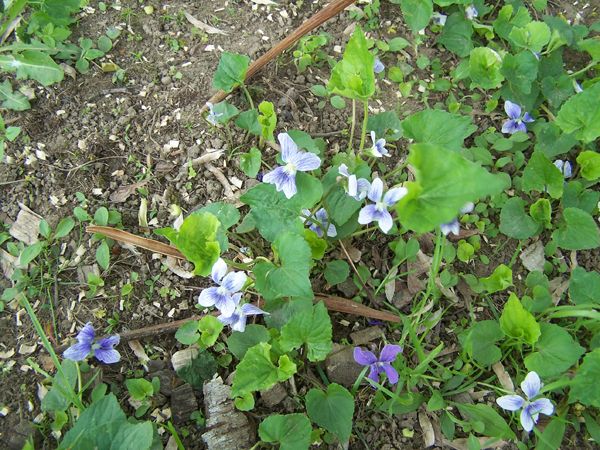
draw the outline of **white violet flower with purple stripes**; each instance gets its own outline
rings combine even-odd
[[[571,164],[568,160],[564,161],[559,159],[555,161],[554,160],[554,165],[558,168],[563,176],[563,178],[570,178],[572,175],[572,168]]]
[[[327,212],[324,208],[320,208],[313,216],[309,209],[303,209],[302,212],[304,215],[300,217],[305,223],[309,225],[309,229],[316,233],[320,239],[324,234],[325,229],[327,236],[334,237],[338,234],[336,228],[334,224],[330,223]]]
[[[367,196],[375,204],[369,204],[363,207],[360,211],[357,223],[365,225],[370,223],[376,221],[383,232],[386,233],[393,227],[393,219],[388,209],[394,205],[408,193],[407,189],[403,187],[393,188],[387,191],[384,196],[383,189],[383,183],[380,178],[376,178],[371,185]]]
[[[227,265],[220,257],[212,267],[211,276],[212,280],[219,286],[203,289],[198,299],[198,303],[204,307],[208,307],[215,306],[224,316],[231,316],[234,312],[236,307],[236,303],[234,299],[234,295],[241,291],[247,279],[246,273],[240,272],[233,272],[227,273]]]
[[[120,359],[120,355],[118,351],[114,349],[114,346],[119,344],[121,338],[117,335],[109,336],[105,338],[101,339],[96,342],[94,329],[90,321],[85,325],[78,334],[76,338],[78,342],[67,349],[63,354],[64,358],[74,361],[80,361],[85,360],[91,353],[100,361],[106,364],[117,363]]]
[[[384,71],[385,70],[385,66],[378,57],[375,57],[374,66],[374,68],[373,69],[375,74],[378,74]]]
[[[374,131],[371,131],[370,135],[373,142],[373,145],[370,150],[370,155],[379,158],[383,156],[389,156],[389,151],[385,148],[386,140],[382,138],[377,139]]]
[[[218,117],[222,116],[224,114],[222,113],[215,113],[214,109],[214,105],[210,102],[207,102],[206,105],[207,106],[209,110],[209,114],[207,115],[206,120],[213,125],[216,126],[218,125],[218,120],[217,122]]]
[[[447,15],[442,14],[438,12],[434,12],[432,16],[433,21],[435,25],[444,26],[446,22],[447,19]]]
[[[538,421],[540,413],[546,415],[552,415],[554,411],[554,407],[550,400],[545,398],[533,399],[537,397],[543,385],[537,373],[533,371],[529,372],[521,384],[521,388],[525,395],[526,399],[518,395],[508,395],[497,398],[496,403],[502,408],[509,411],[517,411],[522,409],[520,416],[520,421],[525,431],[530,432]]]
[[[521,106],[508,100],[506,100],[504,107],[505,111],[509,118],[510,119],[504,122],[501,131],[504,133],[509,134],[513,134],[519,131],[527,132],[527,129],[525,123],[530,123],[535,121],[527,111],[523,115]]]
[[[239,304],[243,293],[238,293],[233,296],[233,300],[235,304],[235,308],[232,314],[228,315],[222,314],[218,316],[218,320],[222,322],[223,324],[228,325],[235,331],[244,332],[248,316],[257,315],[267,315],[270,314],[249,303],[241,305]]]
[[[370,183],[367,179],[363,178],[357,179],[356,175],[350,174],[348,168],[345,163],[339,166],[338,172],[347,179],[347,191],[348,195],[358,201],[362,201],[366,197],[370,187]]]
[[[460,224],[457,216],[452,221],[440,225],[440,228],[443,234],[446,236],[451,233],[458,236],[460,232]],[[473,211],[474,207],[474,203],[469,202],[463,206],[460,211],[461,215],[467,214]]]
[[[320,158],[316,155],[309,152],[299,151],[297,146],[292,139],[287,133],[279,133],[278,138],[281,148],[281,157],[285,165],[276,168],[263,176],[263,182],[275,185],[277,191],[282,191],[288,199],[292,197],[297,193],[296,178],[296,173],[299,171],[304,172],[314,170],[320,166],[321,162]]]
[[[472,3],[471,5],[466,8],[465,11],[466,18],[469,20],[472,20],[478,17],[478,11]]]

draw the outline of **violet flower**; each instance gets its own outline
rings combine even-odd
[[[473,20],[474,18],[478,17],[478,11],[472,3],[471,5],[466,8],[465,11],[466,18],[469,20]]]
[[[517,104],[507,100],[504,106],[505,111],[508,116],[510,120],[505,121],[502,127],[501,132],[509,134],[513,134],[519,131],[526,132],[527,130],[525,123],[535,122],[534,120],[528,112],[525,112],[522,116],[522,110],[521,106]]]
[[[345,164],[341,164],[338,171],[340,174],[348,179],[347,190],[348,195],[358,201],[362,201],[366,197],[370,187],[369,181],[364,178],[357,179],[356,175],[349,173],[348,168]]]
[[[375,74],[378,74],[384,71],[385,70],[385,66],[378,57],[375,57],[374,66],[373,70]]]
[[[75,361],[80,361],[84,360],[92,353],[100,361],[106,364],[117,363],[120,359],[120,355],[118,351],[113,348],[120,343],[120,337],[116,335],[111,336],[95,341],[95,331],[90,321],[81,329],[76,338],[78,342],[71,346],[63,353],[63,357]]]
[[[230,316],[234,313],[236,306],[233,296],[243,288],[247,278],[246,274],[242,272],[233,272],[227,273],[227,265],[220,257],[212,267],[211,276],[212,280],[220,286],[207,288],[202,291],[198,299],[198,303],[202,306],[207,307],[215,306],[224,316]]]
[[[559,159],[559,160],[554,161],[554,165],[559,169],[564,178],[570,178],[572,175],[572,168],[571,164],[568,160],[564,161]]]
[[[217,118],[223,115],[223,113],[215,113],[214,109],[214,105],[210,102],[206,102],[206,106],[207,106],[209,110],[209,114],[207,115],[206,120],[210,123],[215,126],[219,125],[218,124]]]
[[[380,178],[376,178],[371,185],[368,194],[368,198],[375,204],[369,204],[363,207],[360,211],[358,219],[358,223],[364,225],[372,222],[377,221],[381,230],[386,233],[392,228],[393,220],[387,208],[391,207],[407,194],[407,189],[403,187],[393,188],[383,194],[383,183]]]
[[[218,316],[218,320],[222,322],[223,324],[228,325],[235,331],[244,332],[246,327],[247,317],[253,315],[270,314],[253,305],[248,303],[241,305],[239,304],[243,293],[238,293],[232,296],[235,306],[233,313],[229,315],[222,314]]]
[[[371,351],[355,346],[353,355],[355,361],[359,364],[370,368],[368,378],[377,383],[379,383],[379,376],[383,371],[387,375],[388,381],[392,384],[397,384],[399,377],[398,372],[393,368],[391,364],[396,358],[398,354],[402,352],[402,346],[396,345],[386,344],[383,348],[378,359]]]
[[[335,226],[329,220],[327,212],[324,208],[321,208],[312,215],[309,209],[303,209],[302,212],[305,215],[300,217],[305,223],[309,225],[309,229],[316,233],[320,238],[323,237],[323,230],[327,230],[326,232],[327,236],[334,237],[338,234]]]
[[[583,89],[580,83],[579,83],[575,80],[573,80],[573,87],[576,93],[584,92],[583,91]]]
[[[446,236],[451,233],[458,236],[460,232],[460,224],[457,216],[450,222],[441,224],[440,228],[443,234]],[[471,201],[462,207],[460,211],[461,215],[467,214],[473,211],[474,205]]]
[[[554,407],[550,400],[545,398],[541,398],[531,401],[534,398],[539,395],[540,390],[543,385],[537,373],[533,372],[529,372],[521,384],[521,388],[528,399],[525,399],[518,395],[508,395],[497,398],[496,403],[502,408],[509,411],[517,411],[522,409],[520,416],[520,421],[525,431],[530,432],[538,421],[540,413],[546,415],[552,415],[554,411]]]
[[[278,138],[281,148],[281,156],[286,165],[278,167],[263,176],[263,182],[275,185],[277,191],[282,191],[288,199],[297,194],[296,177],[298,171],[304,172],[314,170],[320,166],[321,162],[320,158],[316,155],[309,152],[299,151],[296,145],[287,133],[279,133]]]
[[[441,26],[444,26],[446,22],[447,18],[447,15],[442,14],[438,12],[434,12],[432,16],[434,24]]]
[[[378,158],[384,156],[389,156],[389,151],[385,148],[386,140],[382,138],[377,139],[374,131],[371,131],[370,135],[373,142],[373,145],[370,150],[371,155]]]

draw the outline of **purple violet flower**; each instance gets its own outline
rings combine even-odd
[[[379,376],[382,372],[386,373],[388,380],[391,384],[397,384],[399,377],[398,372],[393,368],[391,364],[396,358],[398,354],[402,352],[402,346],[396,345],[386,344],[383,348],[378,359],[371,351],[355,346],[353,355],[356,362],[361,365],[370,367],[368,378],[377,383],[379,383]]]
[[[63,353],[63,357],[75,361],[81,361],[86,359],[91,352],[100,361],[106,364],[117,363],[120,359],[120,353],[112,347],[119,344],[121,338],[117,335],[110,336],[102,339],[95,343],[95,331],[90,321],[81,329],[76,338],[78,342],[71,346]]]
[[[373,145],[370,150],[371,155],[378,158],[384,156],[389,156],[389,151],[385,148],[386,140],[382,138],[377,139],[374,131],[371,131],[370,135],[373,142]]]
[[[215,306],[224,316],[230,316],[235,312],[236,305],[234,298],[234,294],[238,293],[243,287],[247,278],[246,274],[242,272],[233,272],[227,273],[227,265],[220,257],[212,267],[211,276],[212,280],[219,286],[207,288],[201,291],[198,302],[201,306],[208,307]]]
[[[554,411],[554,407],[549,399],[542,398],[532,401],[531,400],[539,394],[540,390],[543,385],[537,373],[533,371],[529,372],[521,384],[521,390],[525,393],[527,400],[518,395],[508,395],[497,398],[496,403],[502,408],[509,411],[517,411],[521,409],[520,420],[525,431],[530,432],[538,421],[540,413],[546,415],[552,415]]]
[[[510,120],[504,121],[501,131],[504,133],[509,134],[513,134],[519,131],[527,132],[527,129],[525,123],[530,123],[535,121],[527,111],[522,116],[522,110],[521,106],[517,104],[507,100],[504,107],[505,111],[508,116]]]
[[[304,172],[314,170],[320,166],[321,162],[320,158],[316,155],[309,152],[299,151],[296,145],[287,133],[279,133],[278,138],[281,148],[281,156],[286,165],[278,167],[263,176],[263,182],[275,185],[277,191],[282,191],[288,199],[297,194],[296,179],[296,173],[299,171]]]
[[[347,190],[348,195],[358,201],[362,201],[366,197],[370,187],[369,181],[363,178],[357,179],[356,175],[349,173],[348,168],[345,163],[339,166],[339,174],[340,174],[348,179]]]
[[[217,118],[223,115],[223,113],[215,113],[214,109],[214,105],[210,102],[207,102],[206,105],[209,109],[209,113],[206,118],[208,122],[212,124],[213,126],[217,126],[218,124]]]
[[[385,66],[378,57],[375,57],[374,66],[373,71],[374,69],[374,73],[378,74],[384,71],[385,70]]]
[[[232,314],[225,316],[227,315],[222,314],[218,316],[218,320],[222,322],[223,324],[228,325],[235,331],[244,332],[246,327],[247,317],[253,315],[270,314],[253,305],[248,303],[241,305],[239,304],[243,293],[238,293],[232,296],[235,304],[235,308]]]
[[[469,20],[473,20],[474,18],[478,17],[478,11],[472,3],[471,5],[466,8],[465,11],[466,18]]]
[[[564,161],[559,159],[559,160],[554,161],[554,165],[559,169],[564,178],[570,178],[572,175],[572,168],[571,164],[568,160]]]
[[[460,224],[458,218],[454,218],[451,222],[441,224],[440,228],[443,234],[446,236],[451,233],[458,236],[460,232]],[[471,202],[469,202],[463,206],[460,211],[461,215],[467,214],[473,211],[475,205]]]
[[[338,234],[335,226],[329,220],[327,212],[324,208],[321,208],[312,215],[309,209],[303,209],[302,212],[305,215],[300,217],[305,223],[309,225],[309,229],[316,233],[320,238],[323,237],[323,230],[326,229],[326,234],[330,237],[334,237]]]
[[[391,207],[407,194],[407,189],[403,187],[393,188],[383,194],[383,183],[380,178],[376,178],[369,188],[368,197],[375,204],[369,204],[363,207],[360,211],[358,219],[358,223],[364,225],[372,222],[377,221],[381,230],[386,233],[392,228],[393,220],[387,208]]]
[[[438,12],[434,12],[432,16],[434,24],[436,25],[443,26],[445,25],[447,19],[447,15],[442,14]]]

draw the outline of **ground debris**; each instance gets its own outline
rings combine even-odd
[[[28,245],[34,244],[38,241],[39,225],[43,218],[21,203],[19,203],[20,209],[15,222],[11,226],[9,230],[10,235],[16,239]]]
[[[171,410],[173,418],[175,424],[183,423],[189,420],[191,413],[198,410],[198,403],[193,390],[192,386],[187,383],[185,383],[172,390],[171,395]]]
[[[235,450],[243,448],[250,448],[254,444],[255,438],[255,431],[244,414],[235,409],[233,402],[230,397],[231,388],[223,383],[221,377],[217,377],[205,383],[203,388],[207,430],[202,437],[209,450]]]
[[[333,350],[326,360],[326,369],[328,377],[331,381],[341,384],[348,387],[352,386],[362,371],[362,367],[355,362],[353,355],[353,347],[334,344]]]

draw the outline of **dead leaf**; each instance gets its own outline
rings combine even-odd
[[[260,5],[266,5],[264,6],[273,5],[277,5],[277,3],[271,0],[250,0],[254,3]]]
[[[544,267],[545,260],[544,253],[544,247],[541,241],[536,241],[535,243],[529,246],[522,251],[519,257],[524,267],[530,272],[535,271],[543,271]]]
[[[493,370],[498,378],[503,388],[509,391],[514,392],[514,385],[512,380],[510,376],[505,369],[501,362],[498,362],[492,365]]]
[[[388,281],[384,287],[385,294],[387,301],[391,302],[395,294],[396,282],[395,278],[398,272],[398,266],[394,266],[387,276]]]
[[[144,366],[150,359],[146,353],[143,347],[139,341],[137,340],[130,340],[132,341],[128,341],[128,345],[135,355]]]
[[[126,201],[131,195],[135,193],[137,189],[147,184],[148,180],[144,180],[139,182],[119,187],[116,191],[111,194],[110,199],[113,202],[118,203],[122,203]]]
[[[19,203],[21,209],[17,215],[17,219],[11,226],[9,230],[10,235],[16,239],[28,245],[34,244],[38,241],[39,225],[43,218],[23,204]]]
[[[556,307],[560,301],[563,295],[569,287],[569,279],[563,280],[560,276],[551,280],[549,284],[553,303]]]
[[[24,343],[19,346],[18,353],[22,355],[29,355],[33,353],[36,349],[37,348],[37,344],[33,343],[35,344],[29,345]]]
[[[61,63],[60,66],[63,70],[65,74],[66,74],[74,80],[77,78],[77,71],[71,66],[65,63]]]
[[[197,19],[186,11],[183,12],[187,20],[195,27],[209,34],[216,34],[227,35],[227,33],[217,28],[211,26]]]
[[[167,256],[166,262],[166,266],[174,273],[178,276],[184,279],[190,279],[195,276],[193,272],[186,270],[179,265],[179,260],[171,256]]]
[[[12,276],[17,263],[17,258],[13,256],[4,250],[0,248],[0,267],[6,279],[11,279]]]
[[[187,366],[191,364],[192,360],[196,357],[199,351],[198,348],[192,347],[187,348],[176,352],[172,355],[171,359],[171,363],[173,368],[176,372],[182,368]]]
[[[419,412],[418,417],[419,423],[422,430],[424,443],[424,449],[435,445],[435,435],[433,427],[431,421],[425,412]]]
[[[8,359],[14,356],[15,352],[14,348],[9,350],[0,352],[0,359]]]

